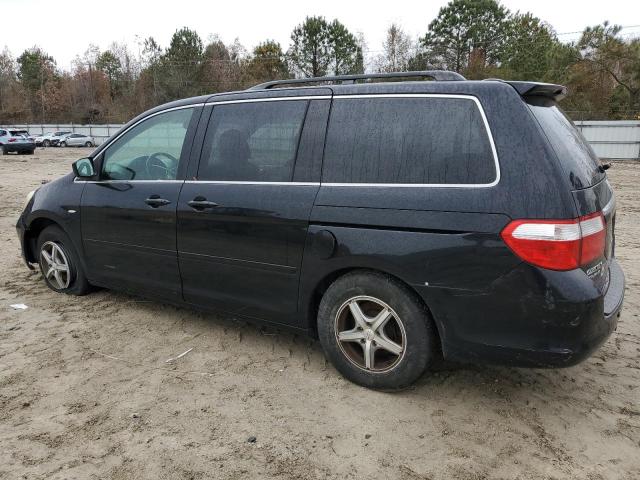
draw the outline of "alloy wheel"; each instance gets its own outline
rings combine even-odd
[[[71,280],[71,274],[69,262],[62,248],[57,244],[51,241],[47,241],[42,245],[40,253],[40,260],[41,268],[46,280],[56,289],[61,290],[68,288]]]
[[[368,296],[358,296],[349,299],[339,308],[335,318],[335,331],[336,339],[343,354],[356,366],[368,372],[387,372],[399,364],[404,355],[406,344],[406,335],[404,326],[399,316],[384,302],[379,299]]]

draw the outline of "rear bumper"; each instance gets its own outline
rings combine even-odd
[[[494,363],[522,367],[564,367],[577,364],[592,355],[607,339],[616,328],[623,304],[625,281],[623,272],[615,258],[610,265],[610,279],[606,294],[602,295],[582,271],[554,272],[523,265],[500,280],[486,292],[469,294],[448,291],[444,299],[432,293],[425,299],[432,310],[440,330],[445,358],[457,361]]]
[[[36,147],[35,143],[8,143],[4,145],[5,151],[10,152],[18,152],[33,151]]]

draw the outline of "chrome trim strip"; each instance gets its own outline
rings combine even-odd
[[[184,183],[184,180],[99,180],[95,181],[91,180],[78,180],[78,176],[74,178],[74,183],[81,183],[79,182],[94,184],[99,184],[122,183],[159,183],[157,182],[166,183]]]
[[[276,182],[264,181],[266,182],[258,181],[218,181],[196,180],[188,180],[184,183],[191,184],[216,184],[239,185],[267,185],[290,186],[320,186],[320,182]]]
[[[315,96],[303,96],[281,97],[273,97],[259,98],[247,99],[214,101],[210,101],[206,102],[206,105],[216,105],[233,104],[246,103],[269,102],[275,101],[298,100],[327,99],[331,99],[333,97],[329,95],[319,95]]]
[[[382,183],[328,183],[322,182],[322,186],[339,187],[345,187],[406,188],[422,188],[426,187],[437,188],[487,188],[496,186],[499,182],[501,177],[500,167],[496,148],[492,133],[485,113],[481,103],[477,97],[471,95],[459,94],[415,94],[409,93],[405,94],[388,94],[334,95],[333,100],[347,99],[370,98],[460,98],[470,100],[474,102],[479,110],[488,136],[494,160],[496,171],[496,179],[490,183],[484,184],[418,184]]]

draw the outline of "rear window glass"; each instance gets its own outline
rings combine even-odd
[[[336,97],[333,103],[327,136],[323,168],[323,182],[332,183],[433,184],[487,184],[496,180],[496,166],[487,130],[477,105],[472,99],[460,98],[357,98],[343,99]]]
[[[530,109],[547,137],[572,185],[576,189],[587,188],[599,182],[605,175],[599,168],[600,162],[596,154],[580,132],[554,101],[543,98],[532,98],[527,100]]]

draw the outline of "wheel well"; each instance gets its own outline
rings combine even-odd
[[[317,336],[317,316],[320,302],[324,294],[331,284],[339,278],[346,274],[354,271],[371,272],[381,273],[390,276],[408,288],[415,298],[425,309],[429,314],[429,316],[433,322],[435,329],[434,329],[438,337],[437,342],[439,348],[442,349],[440,330],[438,322],[435,319],[430,308],[414,288],[409,284],[400,278],[385,271],[375,269],[353,267],[335,271],[323,278],[314,289],[309,306],[309,330],[315,336]]]
[[[60,225],[51,219],[45,218],[36,218],[31,224],[29,228],[25,233],[25,255],[28,262],[34,263],[38,261],[35,252],[37,239],[42,231],[49,226],[54,225],[60,227]]]

